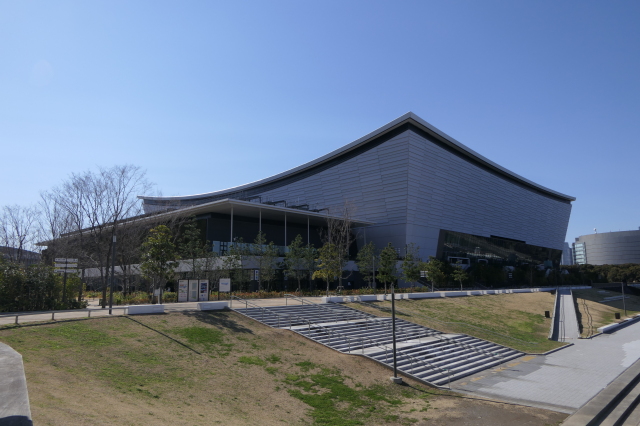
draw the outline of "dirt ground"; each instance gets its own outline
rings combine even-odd
[[[520,293],[434,299],[414,299],[397,301],[396,309],[405,314],[398,317],[445,332],[468,334],[519,350],[532,353],[541,353],[563,345],[561,343],[547,340],[552,319],[544,317],[545,311],[553,311],[555,298],[550,292],[538,292],[536,293]],[[390,302],[378,302],[367,305],[354,303],[350,306],[378,315],[389,316]],[[387,309],[386,313],[378,308]]]
[[[236,313],[235,312],[203,313],[190,312],[148,316],[101,318],[0,329],[0,341],[7,343],[23,355],[34,423],[38,425],[282,425],[379,425],[556,425],[565,418],[566,414],[496,402],[483,401],[430,388],[409,379],[404,387],[390,384],[390,370],[363,357],[340,354],[288,331],[269,328]]]
[[[594,334],[598,333],[597,328],[616,322],[615,317],[615,313],[620,313],[622,319],[624,316],[624,307],[621,299],[619,300],[607,301],[606,299],[611,297],[622,296],[621,292],[616,292],[594,288],[592,289],[573,290],[573,292],[578,310],[578,321],[581,327],[581,337],[588,337]],[[627,315],[630,316],[640,311],[640,297],[631,295],[626,295],[625,303],[627,310]]]

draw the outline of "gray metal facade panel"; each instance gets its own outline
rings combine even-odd
[[[287,200],[289,204],[308,204],[313,208],[331,208],[334,212],[341,209],[346,200],[354,205],[356,217],[377,223],[366,230],[367,239],[380,247],[391,241],[398,248],[410,242],[420,246],[422,256],[435,255],[440,228],[449,230],[484,236],[496,235],[525,241],[530,244],[562,250],[572,204],[555,200],[516,184],[477,166],[410,131],[406,131],[380,145],[328,169],[278,188],[260,193],[263,201]],[[363,236],[358,236],[359,243],[363,241]]]
[[[407,223],[485,236],[496,235],[525,241],[529,244],[553,248],[562,249],[571,209],[571,204],[559,202],[543,196],[507,181],[460,158],[431,143],[414,132],[410,132],[410,153],[409,193],[416,207],[408,210]]]

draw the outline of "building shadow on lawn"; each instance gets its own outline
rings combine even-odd
[[[229,311],[223,312],[208,312],[186,311],[182,313],[184,316],[193,318],[199,321],[213,326],[219,329],[226,329],[236,333],[243,333],[254,334],[254,331],[239,324],[228,316]]]

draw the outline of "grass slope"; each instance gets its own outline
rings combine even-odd
[[[462,333],[484,339],[525,352],[540,353],[562,346],[563,343],[548,340],[548,335],[552,320],[544,316],[544,311],[553,311],[554,296],[545,292],[533,293],[503,294],[467,297],[432,299],[413,299],[396,301],[396,309],[403,313],[398,317],[448,333]],[[389,316],[391,302],[378,302],[374,304],[379,309],[373,309],[364,305],[352,304],[349,306],[379,315]]]
[[[592,288],[594,289],[590,289],[574,290],[573,292],[578,310],[578,320],[581,326],[581,333],[582,337],[588,337],[594,334],[598,333],[597,328],[616,322],[615,313],[620,313],[621,317],[624,318],[624,308],[622,300],[607,301],[606,298],[619,296],[623,295],[619,292],[610,291]],[[640,297],[631,295],[626,295],[625,303],[627,310],[627,315],[630,316],[640,312]]]
[[[472,415],[475,424],[558,424],[566,415],[537,409],[477,401],[417,385],[397,386],[390,383],[388,370],[365,358],[339,354],[291,332],[269,328],[233,312],[187,312],[148,316],[101,318],[0,329],[0,339],[23,354],[34,422],[39,425],[283,425],[365,425],[460,424]]]

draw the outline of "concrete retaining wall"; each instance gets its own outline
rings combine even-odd
[[[135,305],[129,306],[128,311],[128,315],[145,314],[153,314],[164,313],[164,305],[159,304],[157,305]]]

